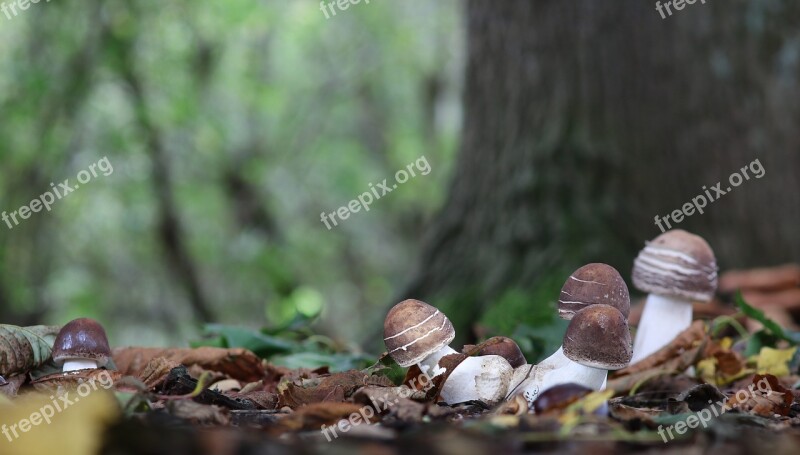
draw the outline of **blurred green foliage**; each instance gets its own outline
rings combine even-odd
[[[115,173],[91,182],[52,207],[0,235],[0,316],[8,320],[60,324],[79,316],[95,317],[106,324],[113,344],[181,344],[197,334],[197,326],[181,276],[165,259],[159,207],[167,195],[155,184],[152,139],[157,136],[163,147],[170,178],[168,192],[203,293],[219,322],[253,328],[250,332],[217,325],[208,328],[220,344],[252,343],[254,348],[285,356],[285,364],[315,364],[315,358],[295,356],[305,341],[277,338],[254,328],[286,323],[300,313],[320,313],[314,330],[342,340],[361,341],[382,322],[384,311],[416,257],[421,226],[441,204],[460,131],[460,94],[464,48],[460,1],[378,2],[360,5],[327,20],[315,1],[195,0],[157,1],[89,0],[40,3],[11,20],[0,17],[0,210],[14,211],[51,187],[107,155]],[[320,222],[320,213],[336,209],[424,154],[433,172],[413,179],[330,231]],[[135,77],[143,96],[138,105],[130,78]],[[141,128],[141,115],[150,119],[154,132]]]

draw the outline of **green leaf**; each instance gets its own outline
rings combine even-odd
[[[257,355],[263,358],[268,358],[276,354],[283,354],[291,352],[296,348],[296,343],[261,333],[260,331],[244,328],[219,324],[207,324],[204,329],[206,336],[212,337],[208,340],[203,340],[191,343],[191,347],[210,346],[229,348],[244,348],[253,352]]]
[[[292,369],[305,368],[314,369],[325,366],[328,366],[331,372],[338,372],[352,370],[360,370],[374,364],[375,359],[366,355],[341,353],[331,354],[327,354],[311,352],[301,352],[299,353],[274,357],[270,360],[276,364]]]
[[[767,317],[764,312],[746,303],[741,294],[739,291],[734,298],[741,311],[747,316],[759,322],[774,336],[792,343],[797,344],[800,342],[800,337],[795,333],[786,333],[781,326]]]
[[[25,373],[44,364],[50,359],[52,346],[61,327],[55,326],[41,326],[21,327],[10,325],[0,325],[0,375],[8,376]]]

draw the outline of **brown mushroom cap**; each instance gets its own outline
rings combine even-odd
[[[418,300],[408,299],[392,307],[386,317],[384,324],[384,341],[390,356],[402,367],[407,367],[418,363],[449,344],[455,337],[454,326],[444,314],[434,307]]]
[[[666,232],[647,243],[635,260],[632,275],[634,286],[641,291],[666,296],[673,296],[696,301],[710,301],[716,290],[718,281],[716,260],[712,249],[703,238],[679,229]]]
[[[563,319],[570,320],[576,312],[588,306],[596,304],[604,304],[612,306],[617,309],[627,318],[630,310],[630,298],[627,285],[617,270],[609,265],[601,263],[590,263],[579,268],[567,279],[561,291],[558,308],[559,316]]]
[[[492,355],[497,355],[503,357],[508,361],[513,369],[526,364],[527,360],[516,342],[510,338],[501,336],[494,336],[482,344],[486,345],[475,354],[479,356]],[[463,349],[464,354],[476,347],[473,345],[465,345]]]
[[[532,406],[536,414],[542,414],[551,410],[563,411],[567,406],[593,392],[593,390],[580,384],[572,383],[565,383],[556,385],[545,390],[539,394],[532,404]]]
[[[67,360],[76,359],[86,359],[95,361],[100,366],[105,366],[111,356],[111,352],[105,330],[97,321],[87,318],[80,318],[69,322],[62,328],[55,339],[52,357],[56,364],[61,365]]]
[[[571,360],[585,366],[609,370],[621,369],[627,366],[632,356],[632,349],[630,333],[626,319],[619,310],[608,305],[599,304],[586,307],[575,314],[567,328],[563,343],[563,351],[565,356]]]

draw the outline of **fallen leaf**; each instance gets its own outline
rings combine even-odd
[[[293,382],[287,382],[279,386],[280,406],[287,406],[294,409],[307,404],[321,402],[341,402],[352,395],[358,388],[368,385],[371,376],[356,370],[332,374],[311,379],[300,380]]]
[[[96,391],[84,397],[80,397],[71,392],[66,397],[72,404],[68,405],[60,400],[55,400],[48,395],[33,393],[21,397],[8,406],[0,405],[0,426],[8,427],[11,440],[5,436],[0,437],[0,452],[4,455],[56,454],[61,455],[82,455],[98,453],[105,428],[118,418],[119,412],[118,405],[112,393],[101,391]],[[58,409],[53,405],[54,401],[59,404]],[[23,424],[28,431],[23,432]],[[44,418],[43,414],[52,416]]]
[[[164,357],[155,357],[149,361],[142,372],[137,377],[144,383],[148,390],[154,390],[164,382],[169,375],[171,370],[179,366],[179,363]]]
[[[153,358],[162,357],[188,367],[197,365],[207,370],[220,372],[232,378],[247,382],[253,382],[265,377],[265,369],[260,359],[250,351],[239,348],[226,349],[222,348],[202,347],[194,349],[176,348],[154,348],[129,347],[113,349],[113,357],[119,371],[126,375],[139,376]]]
[[[194,424],[211,425],[228,425],[230,421],[230,416],[226,409],[218,406],[202,404],[189,400],[177,400],[167,402],[166,407],[170,414],[176,417],[190,421]]]
[[[351,403],[313,403],[306,406],[300,407],[297,411],[282,418],[277,421],[275,426],[271,428],[271,431],[281,433],[287,431],[314,430],[320,430],[323,425],[331,425],[336,423],[342,419],[348,419],[354,415],[360,415],[363,406]]]
[[[747,388],[737,390],[729,399],[727,403],[730,407],[735,408],[741,411],[765,417],[771,417],[776,414],[783,416],[788,415],[794,399],[792,391],[783,387],[775,376],[771,375],[763,375],[755,374],[751,385]]]
[[[785,349],[775,349],[768,347],[762,347],[756,359],[756,369],[759,374],[768,374],[780,377],[790,375],[789,364],[798,348],[796,347]]]
[[[697,320],[692,323],[689,328],[680,333],[667,345],[636,363],[610,374],[612,378],[619,378],[629,375],[650,370],[678,357],[683,353],[694,348],[706,342],[710,339],[708,334],[706,325],[703,321]]]
[[[47,362],[51,355],[52,346],[60,328],[56,326],[40,326],[22,327],[10,325],[0,325],[0,376],[10,376],[21,373],[25,373]]]

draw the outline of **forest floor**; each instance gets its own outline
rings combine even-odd
[[[57,328],[0,326],[0,365],[7,370],[23,365],[24,374],[6,375],[0,381],[0,454],[118,454],[395,453],[616,453],[634,451],[701,453],[719,449],[725,453],[796,453],[800,444],[800,357],[798,332],[786,330],[738,296],[736,308],[712,319],[697,320],[667,346],[627,368],[610,373],[606,389],[538,403],[535,415],[520,395],[491,407],[475,401],[449,406],[441,401],[442,376],[420,382],[418,368],[402,369],[386,354],[377,359],[319,347],[319,337],[284,328],[284,339],[271,332],[216,326],[213,338],[186,348],[116,348],[109,368],[63,373],[48,361],[50,338]],[[282,351],[281,366],[273,362]],[[486,346],[471,347],[470,354]]]

